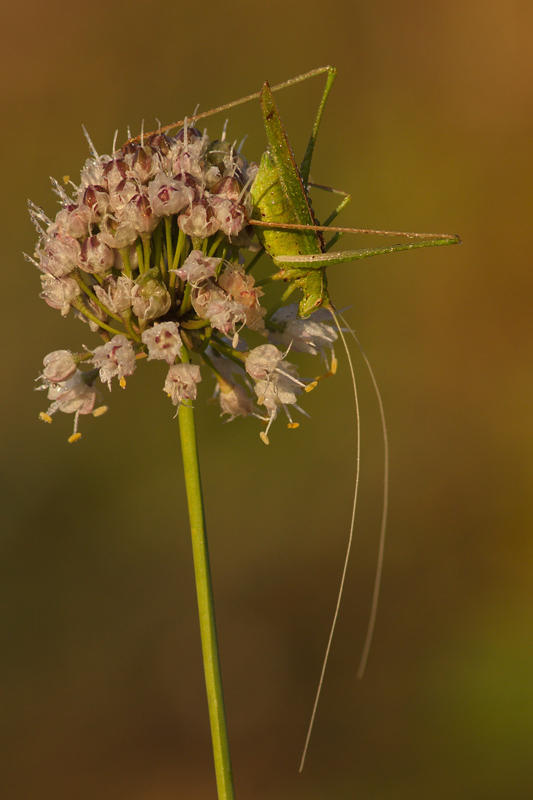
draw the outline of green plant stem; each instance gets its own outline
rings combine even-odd
[[[179,406],[180,435],[191,532],[200,625],[202,648],[217,786],[219,800],[234,800],[234,790],[222,686],[216,629],[213,596],[201,483],[193,408],[188,400]]]

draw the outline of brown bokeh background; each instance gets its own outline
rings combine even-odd
[[[27,196],[53,214],[56,207],[47,176],[76,175],[88,154],[80,125],[85,124],[100,152],[110,152],[114,131],[166,122],[224,102],[330,62],[340,69],[318,142],[313,179],[353,193],[343,224],[461,233],[463,246],[395,255],[330,269],[332,296],[347,312],[375,369],[384,398],[391,442],[391,507],[383,586],[374,645],[364,681],[354,679],[370,605],[380,515],[382,454],[375,399],[361,358],[355,357],[363,414],[363,473],[355,550],[307,766],[300,777],[297,767],[330,624],[346,541],[354,474],[353,404],[346,361],[341,355],[339,374],[304,399],[311,416],[296,432],[274,426],[269,449],[261,445],[254,420],[221,425],[206,384],[196,404],[237,797],[258,800],[373,800],[530,798],[533,787],[533,618],[531,513],[532,429],[531,230],[533,174],[533,8],[528,0],[328,2],[202,3],[80,2],[4,3],[2,15],[2,292],[3,352],[0,589],[1,595],[2,772],[0,794],[6,800],[204,800],[215,795],[177,427],[158,365],[143,365],[124,392],[114,389],[105,418],[83,418],[81,443],[66,445],[72,420],[64,415],[48,428],[36,418],[46,399],[32,391],[45,352],[99,343],[86,327],[49,309],[38,297],[38,273],[20,255],[33,250],[35,237],[25,209]],[[280,109],[297,153],[302,153],[321,89],[317,80],[280,94]],[[259,108],[253,103],[228,113],[230,137],[250,134],[244,152],[257,159],[265,142]],[[322,216],[332,197],[316,199]],[[224,121],[216,117],[208,128],[216,134]]]

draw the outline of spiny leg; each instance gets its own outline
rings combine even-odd
[[[311,182],[307,184],[308,188],[313,188],[343,196],[343,199],[324,222],[324,227],[328,228],[336,218],[349,204],[352,200],[352,196],[348,193],[342,190],[327,186]],[[327,251],[338,242],[345,231],[337,232],[325,246],[325,250]]]
[[[312,158],[317,136],[323,113],[328,96],[331,89],[337,73],[336,69],[332,67],[325,67],[321,71],[327,71],[328,75],[326,80],[326,84],[317,113],[311,134],[304,157],[301,164],[300,171],[304,184],[308,184]]]

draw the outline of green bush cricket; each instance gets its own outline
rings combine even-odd
[[[299,315],[306,318],[319,306],[332,308],[327,289],[326,270],[328,266],[395,251],[459,243],[459,237],[450,235],[406,233],[317,226],[308,197],[309,173],[317,134],[326,101],[336,75],[336,69],[326,66],[312,74],[327,72],[326,85],[302,164],[298,169],[287,137],[280,119],[270,87],[265,82],[260,97],[269,147],[263,155],[258,175],[252,187],[252,196],[254,203],[254,224],[264,226],[258,233],[259,239],[280,270],[272,278],[286,281],[302,290],[303,297],[299,305]],[[339,235],[346,232],[408,237],[418,241],[385,247],[339,252],[327,252]],[[320,233],[328,230],[338,235],[326,246]],[[329,219],[334,218],[350,199],[347,195]]]

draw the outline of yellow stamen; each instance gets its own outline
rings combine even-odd
[[[40,412],[39,417],[42,421],[44,421],[48,423],[52,423],[52,418],[50,415],[45,412]]]
[[[78,432],[73,434],[67,439],[68,443],[73,443],[77,441],[81,438],[82,434]]]
[[[286,426],[290,429],[294,429],[298,428],[300,424],[296,422],[291,422]]]
[[[308,392],[315,388],[318,382],[319,381],[325,378],[331,377],[335,375],[337,371],[338,363],[337,359],[334,356],[332,359],[331,368],[325,373],[316,377],[315,380],[306,387],[305,391]]]
[[[103,406],[96,408],[92,413],[93,417],[97,417],[101,416],[107,412],[108,408],[107,406]]]
[[[119,383],[120,387],[124,389],[126,386],[126,381],[124,377],[121,377],[119,381]]]
[[[260,437],[263,442],[267,445],[269,444],[269,439],[267,435],[264,431],[261,431],[259,434]]]

